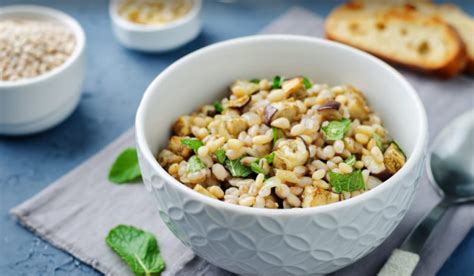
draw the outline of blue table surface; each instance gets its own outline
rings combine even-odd
[[[200,36],[188,45],[166,54],[144,54],[127,50],[118,45],[111,32],[107,8],[107,1],[87,0],[76,1],[58,0],[30,1],[0,0],[0,6],[12,4],[39,4],[53,7],[65,11],[80,21],[87,35],[87,49],[88,69],[81,102],[75,112],[64,122],[55,128],[40,134],[27,137],[0,137],[0,275],[95,275],[99,273],[66,253],[53,247],[46,242],[39,239],[16,222],[8,213],[10,209],[44,189],[47,185],[87,159],[133,125],[135,112],[146,87],[164,68],[177,59],[194,50],[215,42],[236,37],[254,34],[294,5],[303,6],[320,15],[325,15],[336,5],[344,1],[259,1],[241,0],[228,4],[217,1],[204,1],[203,14],[203,30]],[[474,231],[471,231],[440,271],[438,275],[474,275]],[[454,1],[465,9],[469,14],[474,14],[474,1],[459,1]]]

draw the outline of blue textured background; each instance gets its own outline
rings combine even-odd
[[[106,1],[92,0],[60,0],[32,1],[0,0],[0,6],[23,3],[47,5],[64,11],[75,17],[82,24],[87,36],[88,71],[80,104],[72,116],[59,126],[44,133],[28,137],[16,138],[0,137],[0,275],[95,275],[99,273],[76,260],[68,254],[57,249],[39,239],[15,222],[7,211],[37,193],[53,181],[88,158],[133,125],[134,116],[143,92],[152,79],[168,65],[185,54],[209,44],[230,38],[254,34],[292,6],[299,5],[307,8],[320,15],[326,15],[330,9],[343,1],[237,1],[230,5],[216,1],[204,1],[203,16],[203,31],[197,39],[186,46],[166,54],[149,55],[126,50],[117,44],[111,32]],[[474,275],[474,231],[471,232],[440,271],[439,275]],[[474,14],[474,1],[455,1],[470,14]]]

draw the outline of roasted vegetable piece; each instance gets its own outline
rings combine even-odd
[[[173,126],[173,131],[176,135],[181,136],[187,136],[191,134],[191,117],[189,116],[180,116]]]
[[[294,102],[281,102],[279,103],[273,104],[273,107],[277,108],[277,110],[273,116],[272,115],[271,121],[275,120],[275,119],[283,117],[287,118],[290,122],[296,119],[296,118],[299,114],[299,110],[297,106]]]
[[[174,163],[178,163],[182,161],[183,159],[184,158],[178,155],[177,155],[169,150],[165,149],[161,151],[158,157],[158,161],[161,166],[165,168],[170,165]]]
[[[348,93],[346,95],[348,99],[347,106],[351,117],[355,119],[359,119],[361,121],[365,120],[368,118],[369,112],[370,111],[368,107],[364,97],[361,92],[352,87],[349,87]]]
[[[263,115],[264,119],[264,123],[268,125],[272,122],[272,118],[274,114],[278,111],[273,105],[269,104],[265,107]]]
[[[307,148],[304,142],[300,139],[289,139],[277,143],[277,150],[275,151],[275,155],[273,163],[276,168],[284,169],[289,170],[293,170],[297,166],[303,165],[307,162],[309,155]]]
[[[192,153],[192,149],[184,144],[180,141],[184,138],[182,137],[176,136],[172,136],[169,141],[168,145],[168,149],[172,151],[174,153],[184,158],[188,158]]]
[[[284,92],[287,98],[289,98],[293,96],[293,94],[294,94],[304,87],[303,78],[301,77],[296,77],[289,80],[284,81],[282,85],[282,89]]]
[[[406,161],[406,158],[402,152],[396,144],[392,142],[386,150],[384,154],[384,163],[386,168],[391,174],[395,174],[404,165]]]
[[[237,118],[233,118],[225,122],[226,126],[227,129],[230,135],[237,136],[240,132],[245,131],[248,127],[248,125],[244,118],[239,117]]]
[[[320,115],[321,115],[323,120],[340,120],[342,117],[341,112],[340,114],[339,109],[341,104],[339,102],[330,100],[318,108],[318,111]]]
[[[249,103],[251,98],[250,97],[249,95],[244,95],[237,98],[233,99],[229,101],[228,106],[232,108],[239,108],[243,107]]]
[[[231,90],[234,95],[238,97],[245,95],[249,96],[259,90],[259,85],[255,83],[247,81],[244,81],[238,80],[231,86]]]

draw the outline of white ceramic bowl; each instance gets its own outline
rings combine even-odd
[[[44,74],[31,78],[14,81],[0,82],[0,135],[19,135],[35,133],[49,128],[58,124],[71,114],[79,102],[85,73],[85,34],[77,21],[63,12],[53,9],[39,6],[25,5],[5,6],[0,9],[0,19],[7,18],[31,18],[52,21],[66,26],[73,32],[76,38],[76,46],[72,54],[63,64]]]
[[[201,5],[201,0],[193,0],[193,5],[191,9],[185,16],[167,24],[162,26],[148,26],[132,23],[121,17],[118,13],[118,6],[121,0],[110,0],[109,11],[113,31],[118,41],[124,46],[131,49],[148,52],[162,52],[172,50],[185,44],[196,38],[200,31],[201,27],[200,17]]]
[[[422,167],[427,141],[427,125],[424,107],[411,85],[394,69],[375,57],[345,45],[314,38],[295,36],[271,35],[249,37],[231,40],[206,47],[182,58],[170,66],[153,81],[146,91],[138,110],[136,121],[136,135],[143,178],[147,187],[157,199],[161,217],[175,235],[199,256],[220,267],[239,274],[275,275],[329,273],[352,263],[369,253],[387,238],[404,216],[413,199]],[[210,103],[226,94],[228,85],[235,79],[270,78],[275,75],[291,76],[304,75],[320,83],[339,84],[345,83],[352,84],[364,91],[372,108],[380,114],[392,136],[399,142],[409,157],[405,166],[387,181],[370,191],[352,199],[325,206],[301,209],[259,209],[233,205],[206,197],[190,189],[170,176],[155,160],[156,153],[167,144],[172,124],[178,116],[190,113],[202,104]]]

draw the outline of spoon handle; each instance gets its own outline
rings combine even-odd
[[[403,276],[408,276],[412,274],[419,260],[419,254],[430,234],[436,225],[449,207],[450,205],[448,201],[442,200],[437,206],[432,209],[430,213],[426,215],[423,219],[419,221],[415,228],[409,234],[399,249],[395,249],[387,261],[378,274],[380,276],[396,275]]]

